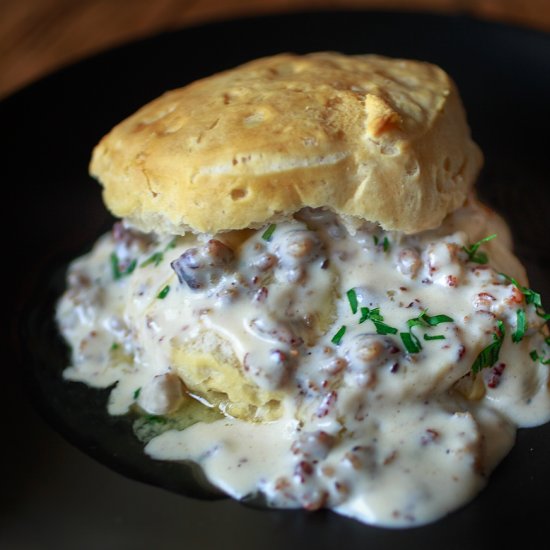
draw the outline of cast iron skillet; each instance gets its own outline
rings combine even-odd
[[[287,51],[335,50],[350,53],[374,53],[427,60],[439,64],[452,75],[460,89],[474,137],[485,153],[485,164],[479,183],[479,195],[508,219],[514,231],[516,250],[531,275],[531,285],[550,300],[549,217],[546,211],[550,195],[547,123],[550,119],[550,36],[543,33],[465,18],[409,13],[321,12],[246,19],[217,23],[165,34],[113,50],[69,67],[0,102],[5,187],[9,184],[18,218],[7,234],[11,282],[8,301],[17,295],[14,337],[19,375],[13,381],[13,396],[23,388],[40,414],[70,443],[122,475],[197,499],[222,498],[206,487],[194,472],[178,464],[148,460],[132,433],[128,419],[109,417],[104,408],[108,392],[62,381],[60,374],[69,359],[52,320],[55,301],[63,290],[65,263],[87,249],[113,221],[102,205],[99,186],[86,174],[92,146],[116,123],[164,91],[256,57]],[[546,494],[550,484],[550,425],[519,431],[517,445],[494,473],[488,488],[472,503],[431,526],[398,531],[369,527],[328,512],[310,514],[303,512],[258,511],[229,501],[224,509],[231,515],[231,523],[220,530],[208,530],[207,538],[192,529],[204,519],[204,507],[188,506],[185,527],[176,525],[163,541],[183,538],[204,548],[219,546],[246,548],[332,547],[343,543],[349,548],[397,548],[403,545],[427,548],[489,548],[519,534],[524,544],[541,536],[546,516]]]

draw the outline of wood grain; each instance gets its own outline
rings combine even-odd
[[[0,98],[6,96],[36,79],[65,65],[92,54],[135,39],[212,20],[228,19],[248,15],[332,8],[401,9],[470,14],[482,18],[508,22],[550,32],[550,0],[0,0]]]

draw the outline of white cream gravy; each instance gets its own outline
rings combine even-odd
[[[517,287],[498,273],[503,272],[526,284],[524,271],[512,252],[508,229],[499,218],[474,201],[449,217],[439,229],[411,236],[385,232],[370,224],[351,229],[329,211],[302,211],[294,221],[278,225],[269,239],[262,238],[263,230],[251,233],[235,249],[226,266],[224,248],[211,250],[214,266],[186,283],[170,265],[190,249],[207,250],[207,239],[132,236],[131,232],[103,236],[91,252],[71,265],[68,289],[58,305],[57,319],[62,333],[74,352],[64,377],[104,388],[116,382],[109,404],[110,414],[123,414],[136,405],[150,414],[173,414],[188,396],[174,372],[173,349],[210,330],[229,344],[253,385],[282,394],[282,417],[273,421],[225,417],[213,422],[198,422],[183,430],[168,430],[149,441],[144,451],[155,459],[197,462],[211,482],[237,500],[260,492],[272,507],[327,508],[370,524],[392,527],[416,526],[434,521],[471,500],[486,484],[489,474],[513,445],[517,426],[535,426],[550,420],[550,368],[529,355],[548,356],[542,319]],[[498,360],[474,377],[470,371],[479,353],[496,339],[498,320],[506,327]],[[489,265],[472,262],[463,248],[495,232],[499,236],[478,248],[489,255]],[[407,322],[425,313],[430,316],[445,315],[453,320],[409,328]],[[362,307],[377,311],[384,319],[378,322],[398,332],[382,334],[372,318],[361,322]],[[525,312],[526,330],[519,343],[510,337],[518,330],[518,309]],[[412,332],[422,349],[411,353],[399,333]],[[348,293],[351,289],[358,302],[355,314]],[[231,246],[231,240],[221,235],[213,237]],[[346,326],[339,342],[334,335]],[[194,267],[184,277],[195,277]],[[113,272],[113,252],[118,266]]]

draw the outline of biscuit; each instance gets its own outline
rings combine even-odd
[[[440,68],[429,63],[367,55],[349,56],[331,51],[304,55],[283,54],[259,59],[169,92],[137,111],[110,131],[94,149],[89,172],[103,184],[105,204],[115,216],[125,218],[137,228],[162,234],[213,233],[250,227],[254,228],[286,218],[305,207],[326,207],[345,218],[375,222],[385,229],[411,233],[437,227],[448,213],[462,205],[482,165],[482,153],[472,140],[459,94],[450,77]]]

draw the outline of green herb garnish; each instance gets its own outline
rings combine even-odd
[[[427,309],[424,309],[418,317],[408,320],[407,325],[409,329],[408,333],[400,333],[401,338],[406,348],[409,353],[418,353],[422,348],[420,341],[416,335],[412,331],[413,327],[418,326],[425,327],[427,328],[436,326],[442,323],[454,322],[454,319],[446,315],[442,314],[431,316],[427,315]],[[431,336],[425,333],[423,337],[425,341],[445,339],[445,335],[437,335]],[[407,334],[410,336],[404,336]]]
[[[390,247],[390,243],[387,237],[385,236],[383,240],[383,250],[384,252],[388,252]]]
[[[527,304],[534,304],[535,307],[542,308],[541,294],[537,292],[522,285],[514,278],[503,273],[499,273],[503,278],[514,285],[521,291],[525,298]]]
[[[348,290],[347,295],[350,306],[351,309],[353,314],[357,313],[358,307],[358,301],[355,289],[351,288],[353,289]]]
[[[151,255],[150,257],[140,264],[140,267],[145,267],[151,264],[155,264],[155,267],[159,265],[163,259],[165,257],[164,256],[163,252],[158,251]]]
[[[512,335],[512,342],[516,343],[520,342],[524,337],[527,325],[526,320],[525,312],[522,308],[517,310],[516,325],[516,329]]]
[[[445,336],[443,335],[430,335],[426,333],[423,336],[424,340],[428,341],[435,340],[440,340],[445,339]]]
[[[113,279],[118,280],[125,276],[130,275],[134,270],[137,264],[137,260],[132,260],[125,269],[121,270],[119,261],[118,257],[114,251],[110,256],[110,260],[112,271]]]
[[[493,336],[493,341],[480,352],[472,365],[471,369],[474,374],[476,374],[484,368],[493,366],[498,360],[501,347],[504,340],[505,332],[505,327],[502,321],[498,320],[496,329],[492,336]]]
[[[538,353],[537,350],[532,350],[529,355],[534,362],[540,361],[542,365],[550,365],[550,357],[546,358]]]
[[[454,322],[454,319],[446,315],[442,314],[433,316],[429,316],[425,313],[421,314],[421,318],[426,321],[429,326],[436,326],[442,323]]]
[[[427,315],[427,309],[425,309],[418,317],[411,319],[406,322],[410,329],[414,326],[427,326],[431,327],[436,326],[442,323],[454,322],[454,319],[448,316],[443,314],[432,316]]]
[[[162,416],[154,415],[144,415],[144,420],[149,423],[154,423],[165,424],[168,420]]]
[[[401,339],[408,353],[418,353],[422,348],[420,342],[416,336],[411,332],[400,333]]]
[[[168,244],[165,249],[165,251],[168,251],[170,249],[174,249],[176,246],[176,242],[177,244],[178,237],[175,237],[171,239],[171,240]]]
[[[140,387],[136,389],[133,394],[133,399],[136,400],[138,399],[141,391],[141,387]]]
[[[536,292],[529,288],[522,285],[514,278],[503,273],[499,274],[515,286],[521,291],[525,298],[527,304],[532,304],[538,308],[542,308],[542,302],[540,293]]]
[[[276,228],[276,224],[270,224],[266,230],[264,232],[261,237],[263,240],[270,241],[273,234]]]
[[[521,291],[524,296],[525,300],[527,304],[534,304],[537,315],[542,318],[546,321],[550,320],[550,314],[546,314],[543,308],[542,303],[541,294],[529,288],[522,285],[514,278],[503,273],[499,273],[504,279],[511,283],[515,286]]]
[[[380,312],[379,308],[370,309],[366,307],[361,307],[361,316],[359,321],[359,325],[360,324],[368,320],[372,321],[375,327],[377,334],[385,335],[388,334],[397,334],[397,328],[388,325],[384,323],[384,319]]]
[[[483,244],[497,237],[497,234],[493,234],[486,237],[467,247],[462,248],[468,255],[468,260],[476,263],[483,264],[488,264],[488,255],[484,252],[478,252],[479,247]]]
[[[158,293],[157,298],[160,299],[164,299],[168,294],[170,290],[170,285],[167,285]]]
[[[110,261],[112,270],[112,274],[114,279],[117,280],[121,278],[121,273],[119,267],[119,261],[117,256],[115,252],[113,252],[110,256]]]
[[[158,251],[154,253],[148,258],[140,264],[140,267],[145,267],[153,263],[155,267],[159,265],[163,260],[164,258],[164,253],[171,249],[175,248],[177,240],[177,237],[174,237],[166,246],[163,251]]]
[[[331,340],[331,342],[337,345],[339,345],[346,331],[346,327],[347,326],[343,325],[341,327],[333,337]]]
[[[111,351],[115,351],[115,350],[119,349],[120,345],[116,342],[113,342],[110,349]]]

